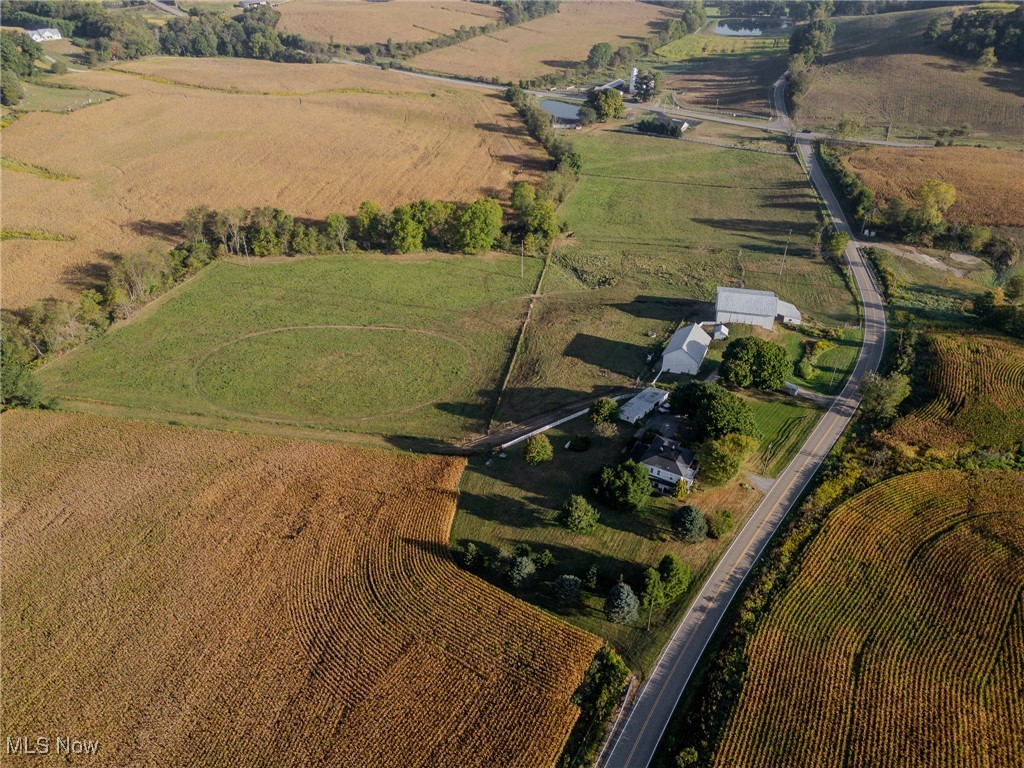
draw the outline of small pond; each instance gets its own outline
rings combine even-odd
[[[764,17],[764,18],[730,19],[718,21],[713,30],[714,34],[729,36],[774,36],[789,28],[789,23],[784,19]]]
[[[578,121],[580,106],[554,100],[546,99],[539,102],[540,106],[552,116],[561,120],[570,121]]]

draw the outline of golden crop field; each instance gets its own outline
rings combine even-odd
[[[665,8],[638,2],[617,0],[588,0],[584,2],[567,2],[562,4],[557,12],[489,35],[475,37],[460,44],[425,53],[410,59],[412,65],[423,69],[474,77],[496,77],[504,81],[515,81],[559,71],[585,60],[590,49],[596,43],[607,42],[616,48],[663,29],[669,19],[678,15]]]
[[[929,179],[938,179],[952,184],[956,189],[956,200],[946,217],[955,222],[1019,227],[1024,225],[1024,152],[1008,151],[971,147],[959,147],[924,149],[906,149],[876,146],[860,146],[844,161],[878,197],[889,198],[896,196],[908,197],[913,190]]]
[[[464,460],[251,437],[62,413],[17,411],[4,413],[3,510],[4,723],[8,734],[62,734],[100,742],[95,765],[230,767],[247,765],[355,767],[516,766],[535,768],[553,764],[579,714],[571,700],[600,644],[598,639],[542,613],[456,567],[447,547]]]
[[[748,643],[746,681],[712,764],[716,766],[868,766],[901,768],[998,767],[1024,764],[1024,610],[1024,484],[1020,473],[991,471],[969,474],[950,470],[899,476],[860,493],[831,514],[812,544],[796,578]]]
[[[159,58],[122,65],[153,80],[113,70],[69,74],[62,82],[121,93],[123,97],[65,114],[31,112],[3,131],[3,158],[8,161],[48,170],[52,175],[4,170],[4,229],[61,234],[72,240],[13,240],[4,242],[2,305],[17,309],[45,296],[66,295],[95,280],[116,254],[144,247],[153,237],[167,242],[184,211],[198,203],[216,207],[276,205],[299,217],[322,218],[334,210],[353,214],[362,200],[371,199],[388,206],[423,198],[465,201],[484,194],[503,194],[515,177],[535,178],[546,157],[499,94],[454,88],[372,68],[350,65],[293,65],[235,59],[193,59]]]
[[[937,8],[865,16],[838,18],[834,49],[814,67],[811,88],[801,99],[796,117],[804,124],[833,128],[844,114],[861,119],[876,137],[883,137],[891,124],[893,138],[915,138],[943,128],[955,129],[968,124],[973,134],[1019,142],[1024,133],[1024,96],[1021,91],[1024,67],[1007,63],[988,70],[975,67],[972,61],[945,55],[940,47],[924,43],[923,34],[932,17],[946,15],[947,9]]]
[[[947,454],[976,449],[1011,450],[1024,440],[1024,345],[1006,338],[969,334],[933,334],[928,338],[936,363],[929,366],[929,383],[936,393],[934,399],[923,407],[898,420],[884,437],[887,441],[896,445],[909,445],[923,451]]]
[[[363,45],[386,42],[389,38],[398,42],[427,40],[449,33],[463,26],[472,27],[482,26],[501,19],[503,13],[495,6],[463,0],[393,0],[389,2],[376,2],[336,0],[292,0],[277,8],[283,14],[279,25],[281,30],[300,34],[310,39],[325,42],[332,41],[347,45]]]

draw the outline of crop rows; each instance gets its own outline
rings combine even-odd
[[[794,583],[767,618],[748,648],[749,676],[720,745],[714,765],[859,766],[1018,766],[1024,758],[1024,664],[1024,484],[1019,473],[994,471],[971,474],[948,470],[900,476],[868,489],[834,511],[815,540]]]
[[[1024,439],[1024,346],[1006,339],[978,335],[950,334],[934,334],[929,339],[936,361],[929,369],[929,382],[935,393],[934,398],[925,406],[898,420],[890,432],[889,439],[901,443],[928,448],[941,453],[979,448],[997,450],[1011,450]]]
[[[202,432],[72,415],[18,412],[4,415],[4,535],[5,719],[12,732],[71,730],[100,740],[110,761],[143,766],[436,766],[553,765],[579,713],[569,699],[582,680],[600,641],[513,599],[455,566],[446,547],[463,461]],[[66,691],[88,689],[89,697],[68,697]]]

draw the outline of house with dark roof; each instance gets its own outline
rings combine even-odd
[[[677,441],[668,439],[658,435],[650,443],[638,442],[629,457],[645,467],[656,492],[670,495],[681,480],[687,489],[691,488],[699,467],[694,452],[681,446]]]

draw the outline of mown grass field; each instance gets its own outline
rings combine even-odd
[[[899,476],[864,491],[832,512],[813,542],[791,586],[771,609],[748,645],[744,686],[737,706],[727,722],[721,744],[707,764],[718,766],[806,765],[862,765],[934,768],[953,765],[1019,765],[1024,758],[1020,727],[1024,719],[1024,615],[1019,606],[1024,583],[1024,487],[1019,473],[992,471],[969,474],[948,470]]]
[[[486,194],[502,196],[514,178],[535,180],[548,161],[500,95],[460,89],[372,69],[334,65],[290,65],[240,59],[182,59],[162,57],[118,66],[135,74],[112,70],[72,73],[58,80],[82,89],[106,89],[124,96],[66,114],[32,112],[4,130],[3,158],[76,178],[62,181],[4,170],[4,228],[23,231],[48,230],[74,238],[66,242],[17,242],[4,245],[2,306],[17,309],[45,296],[68,296],[101,280],[104,269],[120,254],[177,237],[176,225],[187,208],[202,204],[217,208],[276,205],[299,217],[322,218],[334,211],[352,214],[362,200],[376,200],[387,206],[424,198],[464,201]]]
[[[675,95],[677,104],[708,108],[717,108],[726,113],[738,112],[748,114],[769,115],[773,109],[771,87],[787,67],[788,39],[784,36],[729,36],[713,34],[716,21],[711,21],[703,30],[671,42],[657,50],[648,63],[663,73],[665,92]]]
[[[34,82],[24,82],[23,86],[26,98],[17,105],[18,111],[35,111],[68,112],[115,98],[114,94],[104,91],[92,89],[64,88],[57,88]]]
[[[216,767],[258,764],[271,755],[275,766],[553,766],[580,713],[572,698],[601,641],[530,607],[457,568],[448,555],[448,537],[464,460],[249,437],[69,414],[21,411],[4,413],[3,510],[4,719],[11,733],[65,734],[99,742],[98,764]]]
[[[749,459],[748,466],[752,471],[763,476],[774,477],[781,473],[793,458],[822,415],[822,409],[810,402],[775,394],[768,395],[754,392],[746,392],[743,396],[751,404],[755,422],[761,434],[760,444],[754,455]]]
[[[611,131],[596,131],[576,138],[584,157],[584,170],[576,190],[559,211],[570,235],[559,242],[543,285],[544,296],[535,307],[511,381],[513,389],[502,398],[499,421],[514,420],[586,395],[602,393],[635,381],[639,375],[653,376],[648,360],[681,322],[712,320],[716,285],[736,285],[773,291],[811,317],[832,325],[858,325],[854,299],[833,267],[811,253],[817,203],[795,159]]]
[[[373,43],[384,43],[391,39],[396,42],[429,40],[462,27],[482,26],[503,18],[500,9],[490,5],[459,0],[430,1],[396,0],[389,2],[364,2],[329,0],[292,0],[278,7],[282,15],[279,28],[287,32],[296,33],[313,40],[351,45],[365,45]]]
[[[1024,442],[1024,345],[1007,338],[964,333],[935,333],[928,337],[930,358],[922,362],[927,366],[926,380],[934,395],[930,402],[898,420],[887,434],[887,442],[924,455],[947,456],[979,450],[1012,451]]]
[[[916,150],[876,147],[858,147],[845,160],[845,165],[881,198],[902,197],[909,200],[911,192],[927,180],[936,179],[950,183],[956,188],[956,201],[945,216],[953,222],[1018,227],[1024,227],[1024,152],[1002,151],[987,148],[959,147]]]
[[[519,258],[497,254],[477,257],[434,256],[392,257],[373,254],[343,255],[253,264],[218,262],[108,334],[54,361],[40,371],[49,392],[59,398],[93,401],[172,416],[212,416],[258,428],[261,423],[455,440],[477,433],[487,425],[505,367],[542,264],[528,258],[524,280],[519,277]]]
[[[607,42],[616,48],[664,29],[669,19],[679,16],[669,9],[634,1],[589,0],[585,2],[564,2],[557,12],[489,35],[479,36],[459,44],[419,55],[410,60],[414,67],[463,76],[495,78],[501,81],[517,81],[560,71],[585,60],[590,49],[596,43]]]
[[[939,129],[955,129],[968,124],[974,137],[1019,145],[1024,132],[1024,69],[1017,65],[1002,65],[986,70],[976,68],[973,62],[948,56],[936,45],[926,44],[922,36],[931,18],[944,15],[948,10],[936,8],[836,19],[837,29],[834,48],[815,68],[810,90],[802,97],[797,114],[799,123],[826,129],[834,128],[843,114],[859,118],[867,128],[866,135],[883,138],[892,124],[891,138],[929,138]]]
[[[452,528],[451,543],[458,548],[471,540],[484,552],[527,543],[536,553],[548,548],[557,562],[538,573],[538,579],[550,581],[563,572],[583,578],[592,565],[599,569],[599,587],[585,595],[580,608],[568,610],[558,604],[547,588],[537,586],[518,591],[489,571],[482,570],[478,573],[575,625],[607,639],[633,668],[649,669],[688,604],[686,595],[664,610],[655,610],[650,634],[646,629],[646,617],[632,625],[609,623],[603,612],[604,597],[621,575],[636,585],[645,568],[655,566],[669,552],[677,555],[697,574],[714,562],[762,495],[753,488],[741,488],[739,480],[721,488],[704,488],[691,494],[685,501],[697,505],[706,515],[714,517],[730,512],[734,522],[729,535],[721,540],[710,539],[697,544],[682,543],[673,536],[669,522],[670,513],[680,502],[660,498],[638,515],[621,514],[599,505],[602,521],[594,533],[580,536],[557,525],[558,510],[571,494],[584,494],[593,501],[593,475],[602,465],[620,462],[634,429],[620,423],[618,436],[606,439],[592,434],[590,420],[582,418],[548,431],[555,453],[553,461],[533,468],[522,460],[522,443],[509,449],[505,458],[495,456],[472,458],[460,486],[459,509]],[[565,444],[575,435],[590,435],[594,443],[582,453],[566,449]]]

